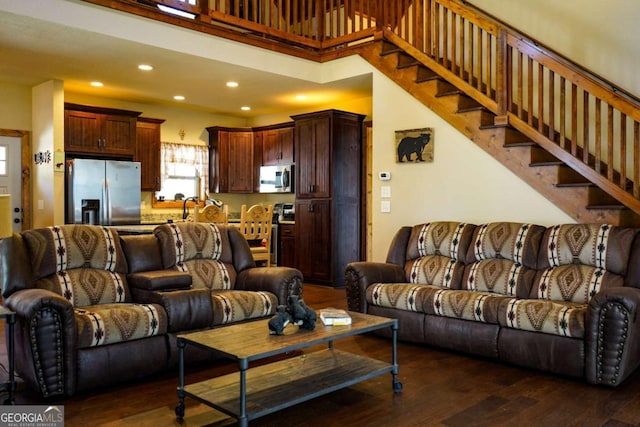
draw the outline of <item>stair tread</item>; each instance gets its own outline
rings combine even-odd
[[[625,210],[629,209],[625,206],[621,204],[605,204],[601,205],[588,205],[585,209],[594,210],[598,209],[619,210]]]
[[[533,162],[528,165],[534,167],[541,166],[562,166],[566,165],[564,162],[560,161],[540,161],[536,162]]]
[[[526,147],[537,146],[536,142],[530,141],[520,141],[516,142],[508,142],[503,144],[503,147],[507,148],[514,147]]]
[[[485,107],[481,106],[474,106],[470,107],[460,108],[457,110],[456,109],[456,113],[461,113],[470,112],[481,111],[486,110]]]
[[[592,187],[596,185],[588,181],[583,181],[585,182],[578,182],[558,183],[554,185],[557,187]]]

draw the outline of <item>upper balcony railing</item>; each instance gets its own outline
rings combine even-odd
[[[640,100],[632,95],[460,0],[153,0],[84,0],[94,3],[165,21],[309,59],[320,61],[347,54],[360,43],[382,37],[390,40],[496,114],[498,122],[511,124],[554,155],[636,212],[640,214]],[[157,11],[158,4],[193,14],[191,18],[177,18]]]

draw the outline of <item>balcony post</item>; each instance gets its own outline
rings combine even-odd
[[[504,125],[508,124],[508,120],[507,113],[509,109],[508,103],[510,98],[511,78],[510,72],[511,68],[511,61],[509,51],[507,44],[507,34],[505,29],[501,28],[498,33],[496,51],[496,101],[498,110],[495,119],[495,124],[499,124]]]

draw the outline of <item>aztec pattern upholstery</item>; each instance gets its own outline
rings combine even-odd
[[[412,230],[407,251],[407,261],[405,265],[405,269],[408,283],[430,284],[444,288],[458,287],[464,268],[464,261],[469,243],[474,229],[474,225],[456,222],[435,222],[414,226]]]
[[[172,224],[164,224],[154,228],[154,233],[160,241],[162,250],[163,263],[165,268],[189,273],[192,277],[192,288],[207,288],[211,290],[228,290],[234,287],[236,274],[230,259],[225,262],[222,257],[224,247],[229,247],[228,236],[214,223],[184,222]]]
[[[219,226],[213,223],[183,222],[182,223],[164,224],[155,228],[153,233],[160,239],[164,267],[189,273],[192,277],[192,287],[210,289],[214,312],[213,325],[218,325],[273,315],[278,304],[277,296],[269,292],[244,291],[234,289],[237,275],[231,256],[230,244],[226,226]]]
[[[218,325],[265,317],[274,315],[278,302],[276,295],[270,292],[260,291],[245,291],[235,290],[233,291],[220,291],[212,292],[213,312],[213,324]]]
[[[82,309],[75,309],[75,316],[78,332],[78,339],[77,348],[83,348],[92,347],[148,337],[166,333],[167,327],[167,318],[164,310],[154,304],[104,304]]]
[[[367,288],[366,295],[367,302],[372,305],[417,312],[423,312],[424,302],[435,292],[444,288],[459,288],[464,270],[464,261],[475,226],[459,222],[434,222],[417,225],[412,228],[406,255],[407,260],[404,267],[407,283],[377,283]]]
[[[538,253],[544,228],[536,225],[507,222],[497,222],[480,225],[476,228],[469,250],[465,269],[460,289],[440,289],[432,293],[425,301],[425,312],[433,315],[457,318],[494,324],[498,324],[498,316],[501,304],[512,297],[528,295],[534,280]]]
[[[117,234],[114,230],[104,227],[89,225],[64,225],[25,231],[23,235],[28,249],[35,278],[35,287],[49,290],[62,296],[69,301],[74,308],[78,340],[81,347],[97,346],[166,333],[167,320],[165,311],[159,306],[154,304],[132,304],[126,280],[127,263]]]
[[[545,231],[538,262],[539,271],[530,293],[529,299],[511,300],[504,306],[500,321],[503,326],[512,328],[580,338],[584,337],[585,319],[589,300],[601,289],[617,286],[623,286],[631,247],[635,235],[632,229],[623,229],[608,225],[584,224],[567,224],[551,227]]]

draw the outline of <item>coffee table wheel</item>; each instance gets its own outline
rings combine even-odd
[[[182,402],[181,404],[177,405],[175,409],[175,412],[177,420],[180,422],[182,421],[184,416],[185,410],[185,406]]]
[[[403,388],[403,386],[402,382],[396,381],[394,381],[393,384],[393,390],[395,393],[399,393],[402,392]]]

